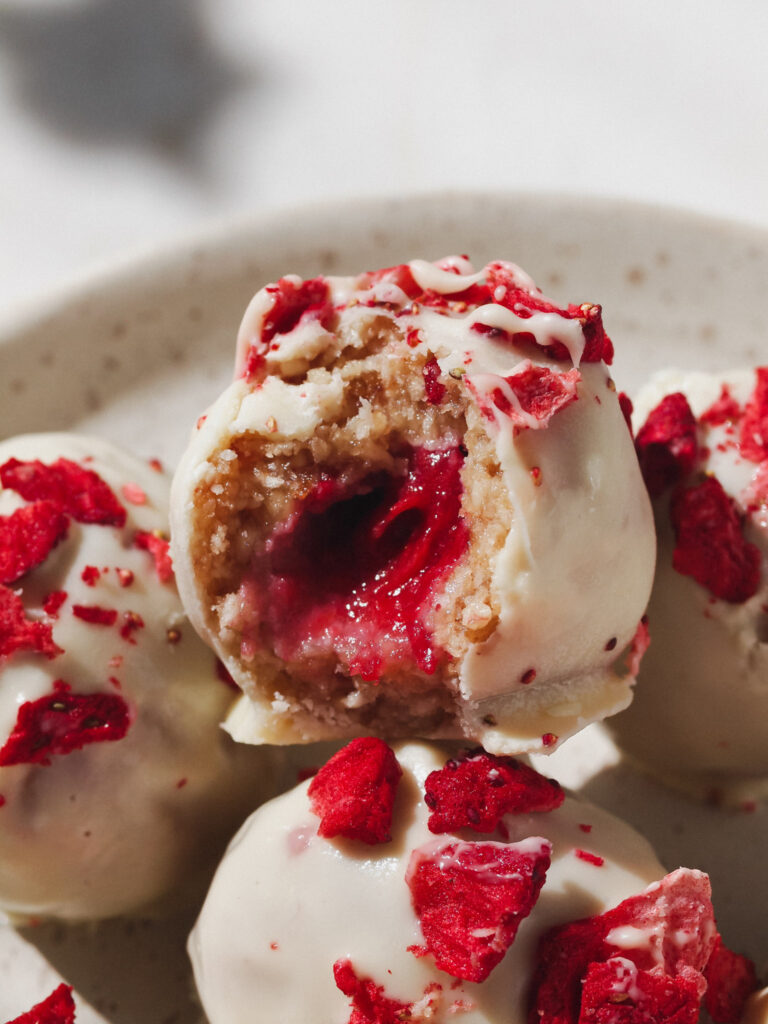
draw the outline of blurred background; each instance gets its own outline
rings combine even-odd
[[[654,0],[625,4],[609,0],[375,0],[354,3],[345,0],[0,0],[0,308],[22,303],[106,263],[154,248],[226,218],[323,199],[455,189],[551,190],[639,198],[768,225],[768,7],[763,0]]]

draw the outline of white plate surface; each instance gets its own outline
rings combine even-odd
[[[713,370],[768,361],[768,232],[641,205],[561,196],[497,195],[446,195],[282,211],[79,285],[0,326],[0,438],[24,431],[70,429],[102,435],[146,456],[159,456],[172,467],[198,414],[218,394],[230,376],[235,333],[246,302],[257,287],[283,274],[349,273],[412,259],[467,252],[478,265],[491,258],[509,258],[526,268],[546,292],[563,301],[599,301],[617,350],[615,374],[619,387],[633,394],[651,372],[669,365]],[[46,995],[62,974],[80,993],[78,1024],[192,1024],[199,1019],[182,945],[193,909],[186,918],[164,923],[118,921],[91,927],[40,926],[20,932],[0,924],[0,1020],[6,1020]],[[571,739],[544,767],[645,831],[669,868],[682,863],[707,869],[713,877],[717,913],[726,941],[768,968],[768,888],[763,875],[768,852],[768,812],[728,815],[671,794],[620,762],[612,745],[597,728]]]

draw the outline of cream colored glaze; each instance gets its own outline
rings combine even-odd
[[[768,533],[763,509],[747,516],[745,534],[762,552],[761,582],[757,593],[741,605],[714,599],[702,585],[672,569],[672,554],[675,542],[669,518],[669,495],[662,495],[655,503],[659,541],[657,572],[649,609],[651,644],[642,664],[633,706],[609,724],[621,747],[663,780],[696,796],[736,804],[768,795],[768,637],[765,608],[768,603]],[[638,428],[665,395],[682,390],[697,418],[718,398],[725,382],[742,406],[754,389],[755,375],[751,369],[715,375],[669,370],[655,376],[637,398],[635,420]],[[715,474],[743,512],[747,505],[745,494],[757,470],[756,464],[743,459],[733,447],[721,452],[716,445],[726,439],[724,428],[699,425],[699,442],[712,450],[702,468]]]
[[[435,967],[431,956],[416,958],[406,947],[424,943],[405,879],[412,849],[441,841],[428,830],[422,786],[428,773],[444,764],[447,753],[436,746],[412,743],[395,749],[404,772],[396,802],[392,842],[372,847],[346,840],[324,840],[317,835],[317,820],[309,809],[306,782],[258,810],[235,838],[217,873],[189,943],[198,990],[211,1024],[257,1024],[278,1020],[285,1024],[344,1024],[349,1018],[349,1000],[335,987],[332,969],[335,960],[349,958],[358,975],[372,978],[392,998],[417,1003],[430,983],[442,985],[433,1024],[524,1024],[527,1017],[526,996],[539,938],[552,925],[603,912],[665,873],[646,841],[623,823],[586,802],[569,797],[558,810],[545,814],[505,816],[511,842],[531,842],[530,837],[543,836],[553,844],[552,863],[539,898],[501,963],[482,984],[458,982]],[[606,858],[602,867],[592,865],[574,854],[580,848]],[[463,831],[462,839],[491,839]],[[587,834],[579,825],[593,826]]]
[[[105,442],[62,434],[23,436],[0,444],[0,464],[12,457],[52,462],[61,457],[83,461],[108,483],[128,512],[125,528],[70,523],[69,533],[44,563],[15,583],[30,617],[42,618],[42,599],[53,590],[67,590],[68,598],[53,626],[53,639],[65,652],[52,659],[22,651],[0,663],[0,746],[13,729],[20,704],[50,694],[54,680],[65,679],[76,693],[120,693],[135,717],[124,739],[90,744],[78,751],[52,757],[50,765],[24,764],[0,767],[0,791],[6,802],[0,809],[0,906],[17,915],[53,916],[71,919],[105,917],[145,907],[178,887],[194,884],[247,813],[274,790],[270,753],[236,747],[217,725],[232,702],[233,692],[216,677],[214,655],[202,645],[185,616],[174,582],[160,583],[150,554],[132,545],[135,531],[167,531],[168,476]],[[119,611],[116,627],[88,624],[72,615],[72,604],[98,605]],[[121,638],[119,629],[127,610],[140,615],[146,627],[134,633],[135,645]],[[11,490],[0,490],[0,514],[6,515],[24,503]],[[147,496],[144,505],[130,504],[121,491],[127,483],[138,484]],[[92,588],[80,578],[86,565],[108,570]],[[128,588],[119,585],[115,567],[133,571],[135,580]],[[168,642],[169,628],[179,633],[178,642]]]
[[[577,401],[555,414],[545,429],[517,431],[510,417],[495,415],[488,425],[516,515],[506,542],[494,565],[492,586],[500,604],[499,624],[487,641],[473,645],[458,667],[464,734],[480,739],[488,750],[510,753],[542,749],[542,737],[548,734],[549,749],[589,723],[628,706],[633,680],[615,658],[632,639],[650,593],[655,549],[650,507],[609,373],[602,363],[581,364]],[[303,442],[342,406],[341,380],[329,372],[295,385],[279,378],[301,371],[320,349],[330,362],[344,348],[358,344],[359,325],[375,318],[398,318],[403,331],[419,331],[415,351],[434,355],[443,373],[462,369],[472,397],[474,383],[510,375],[527,359],[556,373],[574,372],[573,366],[471,329],[474,322],[534,333],[543,345],[560,339],[578,362],[585,344],[579,321],[539,312],[524,320],[496,303],[444,316],[426,306],[409,315],[410,302],[399,288],[386,285],[394,310],[363,306],[371,291],[356,289],[356,278],[328,278],[335,307],[356,300],[339,310],[339,328],[332,334],[314,323],[300,324],[265,357],[272,374],[255,390],[239,376],[214,404],[193,436],[176,474],[172,500],[174,557],[183,599],[195,628],[216,648],[257,705],[250,714],[239,709],[227,728],[243,742],[296,742],[328,735],[275,724],[273,708],[249,686],[236,659],[226,656],[190,556],[194,490],[203,480],[216,478],[212,462],[237,436],[248,433]],[[448,261],[464,272],[460,276],[420,260],[409,265],[420,285],[444,292],[481,280],[464,259]],[[236,372],[240,374],[252,339],[257,338],[273,300],[263,289],[248,306],[238,337]],[[529,288],[533,282],[517,267],[513,278]],[[533,667],[536,681],[526,686],[520,680]],[[532,467],[540,469],[542,486],[534,486]]]

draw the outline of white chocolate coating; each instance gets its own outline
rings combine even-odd
[[[28,618],[42,619],[44,595],[64,589],[68,595],[53,624],[53,641],[64,651],[52,659],[24,650],[0,661],[0,747],[13,730],[20,705],[50,695],[55,680],[64,679],[76,694],[118,693],[129,707],[133,721],[122,740],[91,743],[71,753],[51,755],[50,764],[30,763],[0,766],[0,906],[12,913],[76,919],[105,917],[145,908],[181,885],[195,883],[248,812],[274,790],[268,753],[236,747],[218,726],[233,699],[233,690],[216,677],[214,656],[200,642],[185,617],[173,580],[160,582],[151,554],[134,546],[135,531],[167,531],[168,475],[104,442],[63,434],[23,436],[0,443],[0,465],[11,457],[52,463],[61,457],[85,464],[109,485],[128,513],[124,528],[70,522],[68,534],[43,563],[11,586],[22,598]],[[118,610],[115,626],[92,625],[71,614],[76,603]],[[129,642],[119,634],[125,611],[140,615],[144,623]],[[0,514],[8,515],[25,503],[14,491],[0,489]],[[147,498],[143,504],[130,503],[122,491],[125,484],[138,486]],[[99,568],[101,575],[93,587],[80,578],[86,566]],[[133,582],[121,587],[116,568],[133,572]]]
[[[172,495],[173,552],[182,597],[195,628],[216,649],[250,699],[251,705],[238,705],[227,725],[234,737],[245,742],[304,742],[334,734],[279,720],[272,701],[259,692],[241,661],[223,645],[211,602],[191,556],[196,530],[195,491],[215,479],[217,462],[239,437],[262,436],[278,441],[308,442],[320,425],[338,415],[346,396],[340,375],[313,371],[297,385],[287,378],[303,373],[319,353],[327,367],[364,333],[364,325],[376,318],[396,321],[414,352],[434,355],[442,373],[461,372],[471,401],[482,407],[486,395],[531,362],[562,376],[578,367],[577,399],[545,423],[521,413],[516,422],[491,404],[487,427],[514,511],[512,527],[492,566],[491,589],[500,613],[490,636],[469,645],[450,670],[462,721],[457,734],[475,737],[490,751],[511,753],[551,748],[586,725],[628,706],[633,679],[617,658],[632,639],[650,593],[655,549],[650,507],[609,372],[603,363],[580,363],[585,341],[580,323],[546,311],[524,318],[495,302],[445,316],[426,306],[409,313],[410,300],[395,285],[379,283],[364,292],[357,278],[327,278],[340,324],[332,334],[316,321],[300,323],[265,354],[269,375],[256,389],[239,375],[198,424],[176,475]],[[482,279],[462,257],[453,259],[459,275],[421,260],[409,265],[418,285],[442,293],[452,293]],[[240,328],[236,371],[241,374],[252,339],[258,338],[273,300],[266,289],[253,298]],[[474,324],[534,334],[542,346],[556,338],[568,348],[573,364],[472,329]],[[527,275],[513,267],[516,283],[534,289]],[[364,304],[374,295],[391,303],[391,308]],[[402,358],[393,347],[391,360]]]
[[[651,645],[644,658],[632,707],[609,724],[620,745],[662,780],[698,796],[735,804],[768,794],[768,656],[766,607],[768,602],[768,524],[764,507],[746,515],[744,537],[759,547],[762,556],[760,585],[755,595],[738,604],[717,599],[691,577],[680,574],[671,566],[675,540],[669,516],[669,492],[654,501],[660,550],[649,611]],[[724,383],[742,408],[755,388],[755,374],[751,369],[718,375],[670,370],[655,376],[637,397],[635,422],[638,428],[666,394],[683,391],[697,419],[715,402]],[[742,513],[751,505],[750,484],[761,467],[741,457],[725,426],[698,425],[698,442],[710,451],[697,468],[715,475]]]
[[[395,749],[403,771],[396,801],[392,842],[370,847],[347,840],[327,840],[317,836],[318,819],[310,812],[306,783],[265,805],[252,816],[232,843],[218,871],[189,944],[199,993],[211,1024],[250,1024],[278,1020],[287,1024],[344,1024],[349,1018],[349,1000],[335,987],[332,966],[337,959],[350,959],[358,976],[372,978],[390,998],[417,1003],[432,982],[441,986],[433,1021],[440,1024],[456,1019],[469,1024],[525,1024],[526,998],[538,938],[550,926],[605,911],[665,874],[646,841],[626,825],[592,805],[569,797],[558,810],[543,814],[505,816],[511,843],[542,835],[553,843],[552,863],[539,899],[502,961],[482,984],[459,982],[435,968],[432,957],[414,957],[406,947],[424,942],[405,879],[411,850],[437,840],[427,827],[428,810],[422,798],[425,776],[445,763],[446,750],[415,742]],[[602,867],[589,863],[574,853],[581,848],[606,859]],[[491,839],[467,831],[464,839]]]

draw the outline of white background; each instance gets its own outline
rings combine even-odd
[[[407,193],[448,188],[554,190],[645,199],[768,225],[768,5],[762,0],[644,0],[640,2],[561,0],[213,0],[0,0],[0,312],[114,260],[166,244],[224,218],[326,198]]]

